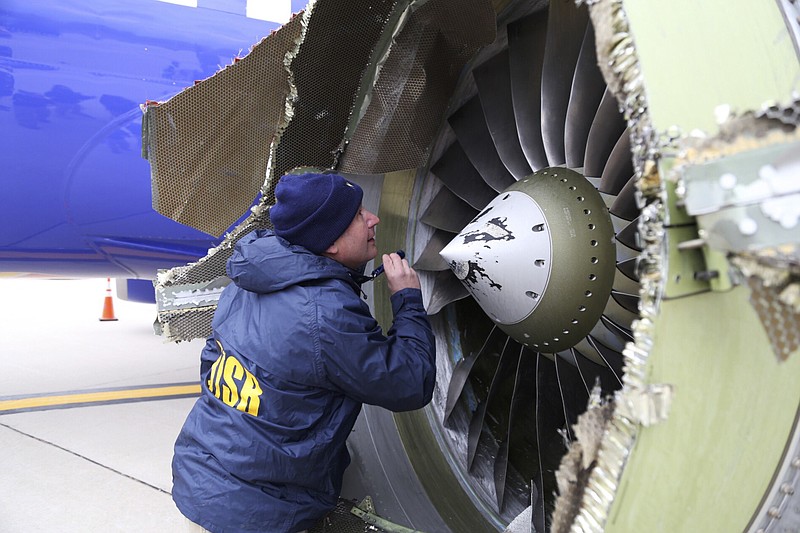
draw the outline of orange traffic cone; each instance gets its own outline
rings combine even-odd
[[[114,316],[113,301],[112,292],[110,278],[107,278],[107,286],[102,315],[99,319],[101,321],[114,321],[119,320]]]

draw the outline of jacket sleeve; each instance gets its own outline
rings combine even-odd
[[[325,311],[325,307],[319,306],[320,313],[319,328],[320,357],[328,380],[346,395],[363,403],[378,405],[393,411],[404,411],[422,408],[431,400],[435,383],[435,349],[433,333],[422,303],[420,289],[405,289],[392,295],[391,301],[394,318],[393,324],[386,337],[364,303],[357,298],[350,298],[343,302],[339,300],[338,309]]]

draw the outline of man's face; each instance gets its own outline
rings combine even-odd
[[[375,238],[375,226],[381,221],[377,216],[361,206],[355,217],[342,235],[326,250],[326,254],[340,263],[352,269],[357,269],[376,257],[377,253]]]

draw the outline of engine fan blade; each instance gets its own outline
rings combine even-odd
[[[638,269],[637,271],[638,258],[635,258],[624,261],[618,262],[617,265],[618,271],[622,272],[626,276],[631,279],[638,282],[639,280]]]
[[[494,144],[501,159],[513,176],[518,180],[532,172],[520,144],[513,107],[510,83],[510,75],[509,54],[507,49],[500,52],[475,69],[473,73],[483,110]]]
[[[477,210],[473,208],[446,187],[442,187],[427,207],[420,219],[423,223],[433,227],[453,233],[458,233],[477,214]]]
[[[617,302],[620,306],[628,311],[635,316],[639,315],[638,314],[638,309],[639,299],[638,295],[627,294],[616,291],[612,291],[612,299]]]
[[[548,28],[556,31],[547,31],[541,90],[542,135],[549,166],[558,166],[566,163],[564,144],[566,117],[575,69],[582,45],[582,39],[576,39],[575,35],[584,36],[588,20],[588,12],[584,5],[577,9],[568,2],[558,1],[550,3],[548,15]]]
[[[615,228],[617,241],[631,249],[641,251],[641,245],[640,245],[638,229],[639,220],[638,216],[631,221],[620,218],[616,218],[624,223],[624,227],[618,230]]]
[[[631,176],[618,195],[616,199],[609,208],[611,213],[614,215],[627,220],[634,220],[639,214],[639,209],[635,199],[636,189],[635,181]]]
[[[430,271],[449,271],[449,267],[439,253],[456,235],[452,233],[437,229],[432,234],[423,251],[413,264],[413,268],[417,270]]]
[[[547,166],[547,158],[544,147],[541,130],[541,93],[542,71],[547,30],[547,12],[543,10],[508,24],[509,57],[511,68],[511,81],[513,105],[521,147],[530,167],[535,171]]]
[[[619,138],[625,130],[625,121],[619,111],[618,104],[610,90],[606,89],[601,101],[589,132],[584,161],[584,175],[588,178],[597,178],[601,177],[609,156]]]
[[[506,168],[496,150],[483,113],[479,96],[475,96],[469,100],[448,118],[448,122],[453,130],[467,157],[482,178],[494,191],[499,192],[515,182],[514,176]]]
[[[504,381],[512,376],[518,362],[519,354],[513,347],[517,346],[508,336],[503,348],[487,394],[484,400],[479,404],[478,409],[474,412],[469,424],[467,465],[469,470],[476,468],[476,459],[480,437],[483,432],[486,421],[487,411]]]
[[[431,172],[441,180],[448,189],[475,209],[479,211],[489,203],[496,196],[496,192],[483,181],[480,174],[471,163],[469,159],[459,143],[453,143],[442,155],[440,159],[431,167]]]
[[[431,278],[431,286],[423,287],[423,293],[426,297],[425,302],[425,308],[429,315],[436,315],[445,305],[467,297],[470,294],[460,281],[449,271],[434,272]]]
[[[507,431],[500,444],[494,467],[494,477],[496,498],[498,508],[501,512],[503,508],[508,467],[509,448],[518,418],[523,409],[533,404],[534,398],[534,390],[530,385],[535,379],[535,357],[531,354],[522,353],[522,349],[517,365],[515,381],[509,410]]]
[[[588,23],[586,30],[576,68],[566,117],[565,140],[565,149],[566,165],[571,168],[579,168],[583,166],[588,136],[594,118],[605,91],[605,82],[598,67],[595,47],[594,26]]]
[[[617,141],[608,158],[602,172],[599,190],[604,193],[614,195],[618,195],[621,190],[630,180],[633,175],[633,167],[632,160],[630,156],[630,138],[629,131],[627,128]]]
[[[607,302],[603,313],[606,318],[611,320],[615,323],[629,328],[632,323],[638,316],[637,308],[638,302],[638,296],[624,293],[612,289],[612,295]],[[631,308],[622,306],[614,296],[624,295],[636,301]]]
[[[470,353],[467,357],[461,359],[455,367],[451,376],[448,388],[446,405],[444,415],[444,422],[448,420],[461,394],[469,376],[473,366],[478,357],[482,355],[490,344],[493,335],[502,334],[501,330],[494,325],[492,329],[488,334],[482,346],[478,351]]]

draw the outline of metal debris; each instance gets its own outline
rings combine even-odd
[[[185,90],[167,101],[145,105],[142,127],[144,153],[151,166],[154,209],[173,220],[218,237],[247,211],[265,180],[269,145],[284,118],[286,100],[290,87],[284,65],[284,57],[304,34],[303,17],[294,17],[290,22],[255,45],[249,54],[222,69],[213,76]]]
[[[637,202],[641,210],[639,230],[643,246],[639,259],[640,285],[639,319],[632,323],[633,342],[628,342],[623,352],[625,367],[622,390],[617,394],[617,403],[626,403],[628,394],[635,396],[647,387],[646,364],[653,342],[653,325],[658,315],[665,284],[663,266],[667,256],[665,241],[666,193],[661,177],[654,167],[664,150],[677,150],[671,143],[676,136],[666,134],[659,139],[651,124],[643,78],[633,36],[622,0],[588,0],[592,23],[595,29],[598,61],[608,86],[616,96],[629,127],[634,171],[637,187]],[[604,529],[623,470],[639,430],[639,425],[615,410],[607,424],[592,468],[577,501],[566,499],[557,502],[556,511],[561,529],[555,530],[555,513],[553,532],[575,531],[600,533]]]
[[[784,361],[800,347],[800,260],[798,260],[798,246],[795,242],[781,247],[761,250],[756,253],[744,253],[733,256],[730,261],[739,271],[746,280],[751,292],[750,301],[758,316],[767,334],[774,353],[779,360]]]
[[[157,317],[154,327],[156,334],[164,337],[165,342],[189,341],[196,338],[207,338],[211,333],[211,323],[216,307],[216,302],[221,291],[212,290],[223,286],[230,282],[226,275],[226,264],[236,242],[252,230],[270,227],[268,216],[268,207],[262,203],[251,209],[251,215],[226,237],[221,244],[210,250],[206,256],[194,263],[159,272],[155,285],[156,291]],[[193,306],[191,296],[179,307],[173,306],[172,295],[187,291],[191,293],[202,289],[203,293],[193,293],[196,301]]]
[[[559,494],[557,499],[552,521],[551,533],[563,533],[568,532],[583,507],[582,502],[588,483],[590,474],[597,464],[599,451],[612,417],[614,406],[613,402],[607,402],[590,408],[579,417],[574,429],[577,438],[570,446],[567,453],[562,459],[561,465],[556,473],[556,478]]]
[[[143,125],[144,146],[152,168],[154,196],[161,212],[183,223],[218,236],[245,212],[261,189],[262,195],[252,214],[226,237],[223,243],[198,262],[161,274],[159,283],[175,284],[213,281],[225,277],[225,264],[234,242],[253,229],[269,227],[267,210],[274,202],[273,190],[278,177],[301,166],[359,174],[412,168],[421,165],[462,67],[479,47],[495,39],[495,16],[489,0],[452,0],[432,2],[425,0],[385,0],[365,9],[361,3],[311,0],[302,14],[254,47],[248,56],[164,103],[148,104]],[[193,325],[189,308],[170,314],[160,311],[156,329],[175,341],[207,336],[213,311],[201,305]],[[353,39],[330,42],[331,31],[343,25],[359,28]],[[400,83],[410,71],[437,72],[437,76],[424,77],[413,83]],[[181,317],[181,328],[166,326],[171,316]],[[175,122],[175,110],[180,111],[183,121]],[[235,185],[247,181],[247,190]]]
[[[532,533],[531,521],[532,519],[532,506],[528,506],[525,510],[512,520],[502,533]]]
[[[599,449],[596,462],[585,485],[585,489],[576,511],[566,503],[557,505],[556,513],[569,516],[574,510],[574,519],[565,520],[562,531],[600,532],[604,529],[623,469],[639,430],[639,424],[655,422],[665,417],[672,391],[668,388],[661,389],[655,394],[647,382],[646,365],[653,343],[653,331],[666,284],[664,272],[668,251],[666,247],[667,194],[663,178],[656,169],[661,158],[681,156],[698,163],[691,143],[702,146],[707,153],[712,149],[729,149],[732,132],[748,131],[752,136],[738,140],[735,152],[747,150],[758,144],[760,133],[791,132],[796,124],[797,102],[789,110],[766,107],[760,117],[746,117],[736,124],[729,123],[712,140],[700,131],[685,135],[676,127],[663,132],[655,131],[649,117],[648,102],[634,38],[621,0],[578,0],[588,5],[595,30],[598,61],[606,81],[618,100],[631,132],[631,144],[637,188],[637,201],[641,210],[639,230],[643,245],[638,267],[641,282],[640,299],[640,319],[633,323],[634,341],[628,343],[623,353],[625,360],[624,388],[617,395],[615,409]],[[779,219],[794,228],[794,211],[785,214],[783,205],[767,205],[765,216]],[[746,221],[736,227],[744,234],[753,233],[752,224]],[[794,303],[796,296],[793,288],[785,292],[785,299]],[[566,463],[573,462],[571,472],[575,472],[575,458],[565,458]],[[729,114],[722,108],[719,115],[727,119]],[[686,185],[682,181],[677,187],[679,191]]]
[[[684,140],[685,147],[671,169],[668,179],[678,183],[678,195],[687,212],[696,219],[706,261],[710,263],[712,254],[720,255],[727,264],[728,276],[734,284],[747,283],[751,292],[750,300],[766,332],[774,353],[779,360],[784,360],[800,346],[800,247],[797,234],[800,217],[800,182],[797,178],[800,161],[800,131],[797,127],[799,101],[795,101],[784,108],[773,104],[760,112],[748,112],[738,116],[727,115],[727,121],[720,125],[720,133],[712,137]]]
[[[666,420],[670,409],[674,390],[671,385],[661,384],[654,384],[641,389],[630,390],[618,397],[616,414],[626,417],[632,422],[648,427]]]

